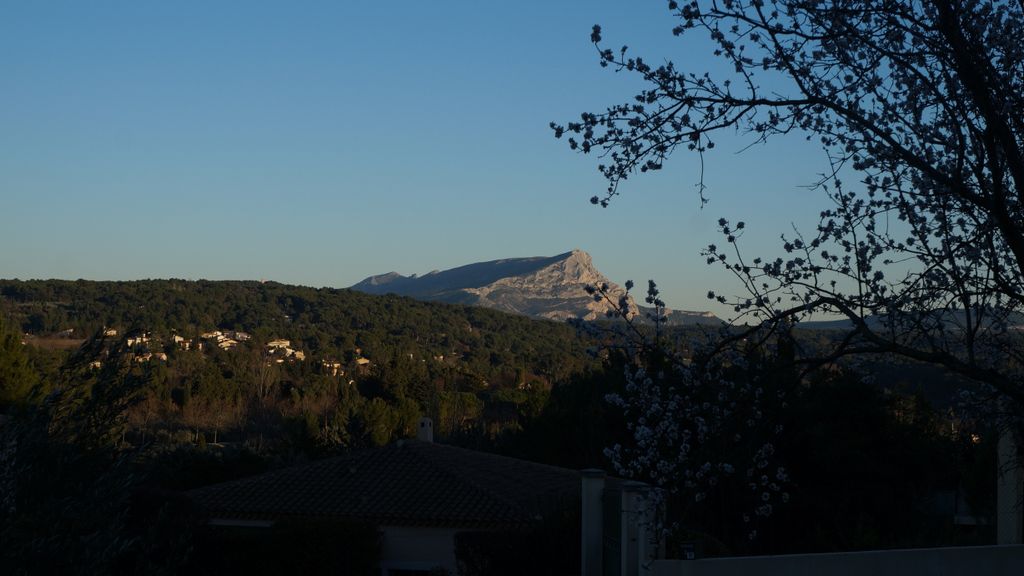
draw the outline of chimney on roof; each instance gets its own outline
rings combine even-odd
[[[420,418],[417,434],[417,439],[420,441],[432,443],[433,441],[433,427],[432,420],[426,417]]]

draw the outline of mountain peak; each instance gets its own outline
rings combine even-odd
[[[553,319],[581,318],[590,320],[605,316],[606,311],[614,308],[609,302],[597,302],[585,291],[588,285],[608,284],[617,298],[625,292],[611,282],[594,267],[591,256],[579,248],[551,257],[512,258],[477,263],[419,276],[405,276],[393,272],[385,275],[371,276],[350,288],[369,293],[391,293],[422,299],[483,306],[531,316]]]
[[[375,286],[380,286],[388,284],[397,280],[406,278],[397,272],[393,271],[388,273],[369,277],[363,281]]]
[[[625,295],[632,315],[642,311],[622,288],[609,280],[594,265],[590,254],[578,248],[555,256],[543,257],[511,258],[471,264],[418,276],[404,276],[395,272],[368,278],[354,285],[350,289],[376,294],[391,293],[420,299],[468,305],[476,305],[534,317],[558,320],[577,318],[587,320],[605,318],[609,311],[614,311],[620,298]],[[671,323],[681,323],[717,321],[712,314],[683,312],[669,316]],[[607,285],[610,300],[596,299],[586,291],[587,286]]]

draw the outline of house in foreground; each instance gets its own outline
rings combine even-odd
[[[238,480],[192,490],[188,497],[201,508],[211,529],[257,532],[285,523],[372,527],[379,552],[380,575],[458,574],[458,561],[481,564],[478,573],[488,573],[487,560],[502,552],[519,556],[518,560],[529,560],[530,555],[561,555],[572,567],[567,571],[579,573],[581,472],[434,443],[430,421],[424,418],[418,438]]]
[[[858,574],[994,574],[1012,576],[1024,573],[1024,546],[1020,545],[1021,523],[1018,507],[1010,522],[1000,523],[1000,546],[986,546],[705,559],[686,553],[682,559],[666,560],[652,523],[655,513],[645,485],[609,477],[599,470],[576,471],[433,443],[430,422],[424,418],[417,439],[193,490],[187,496],[203,510],[207,526],[229,536],[217,543],[236,544],[236,557],[251,557],[248,566],[214,566],[209,573],[281,573],[280,567],[259,563],[268,550],[286,557],[284,573],[325,572],[404,576],[434,574],[583,574],[589,576],[729,576],[740,574],[816,574],[844,576]],[[1005,498],[1009,512],[1020,502],[1021,474],[1000,481],[1012,485]],[[286,538],[258,537],[275,533]],[[237,538],[247,532],[248,541]]]

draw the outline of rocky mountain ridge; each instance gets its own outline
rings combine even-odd
[[[595,320],[605,318],[614,305],[604,300],[597,301],[586,292],[586,287],[607,284],[612,297],[616,302],[626,291],[599,272],[587,252],[577,249],[556,256],[505,259],[471,264],[443,271],[436,271],[420,276],[404,276],[395,272],[370,277],[354,285],[350,289],[375,294],[391,293],[419,299],[480,306],[533,317],[560,320],[572,319]],[[720,322],[712,313],[673,311],[668,316],[671,324],[703,323]],[[628,295],[628,307],[635,316],[644,312]]]

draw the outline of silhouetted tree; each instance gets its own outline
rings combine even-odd
[[[684,41],[695,35],[706,35],[730,72],[721,78],[703,70],[685,70],[670,61],[657,65],[603,45],[601,28],[595,25],[591,37],[599,52],[601,65],[638,74],[647,84],[631,101],[564,125],[551,123],[556,137],[567,136],[571,149],[601,154],[608,189],[591,201],[606,206],[631,174],[658,169],[680,147],[703,156],[710,153],[720,132],[740,131],[756,143],[794,132],[821,144],[832,164],[815,186],[835,204],[824,212],[814,232],[782,237],[783,257],[749,258],[737,248],[746,223],[718,220],[727,246],[710,245],[704,250],[709,263],[725,265],[742,283],[745,294],[734,299],[709,292],[709,297],[733,306],[739,317],[775,325],[822,313],[841,314],[854,328],[824,358],[864,353],[893,353],[939,365],[990,387],[1018,414],[1024,412],[1023,332],[1014,329],[1024,311],[1024,48],[1024,3],[1004,0],[855,0],[839,2],[804,0],[668,1],[669,9],[679,22],[673,32]]]
[[[94,574],[172,571],[171,567],[150,565],[140,552],[146,543],[128,528],[132,494],[139,480],[132,464],[135,453],[121,441],[127,428],[126,409],[135,401],[143,381],[132,368],[125,346],[110,344],[99,336],[87,341],[63,367],[61,377],[47,396],[0,427],[0,537],[4,542],[0,555],[7,574],[53,573]],[[92,364],[102,357],[103,366],[97,370]]]
[[[0,314],[0,413],[27,401],[30,392],[39,379],[31,364],[18,334],[6,327],[2,314]]]

